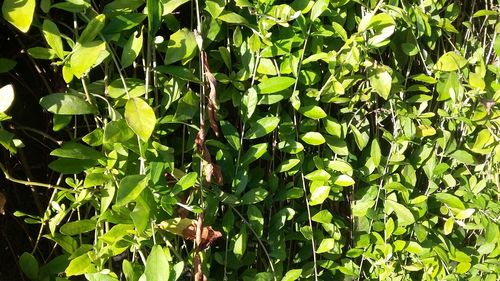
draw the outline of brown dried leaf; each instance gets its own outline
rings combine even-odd
[[[220,135],[219,127],[218,126],[216,116],[218,105],[217,107],[216,92],[216,86],[217,82],[214,75],[211,72],[208,66],[208,60],[206,52],[202,52],[202,57],[205,68],[205,75],[209,84],[210,90],[208,100],[208,113],[209,117],[210,125],[216,136],[219,137]]]
[[[220,168],[221,167],[216,164],[212,164],[213,168],[213,174],[215,177],[215,178],[217,185],[223,185],[223,178],[222,173]]]
[[[210,226],[205,226],[207,227],[203,227],[203,230],[201,234],[200,250],[204,250],[210,246],[218,239],[222,236],[221,232],[215,230]],[[183,238],[187,240],[195,240],[196,236],[196,226],[194,223],[186,227],[183,231]]]
[[[4,194],[0,192],[0,214],[5,215],[5,205],[7,201],[5,196]]]

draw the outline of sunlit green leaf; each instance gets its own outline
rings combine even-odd
[[[155,114],[152,108],[143,100],[139,98],[133,98],[128,100],[125,108],[125,118],[127,123],[134,132],[144,141],[148,141],[155,128],[156,120]]]

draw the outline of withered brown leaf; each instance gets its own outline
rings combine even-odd
[[[203,250],[209,247],[218,239],[222,236],[221,232],[215,230],[210,226],[205,226],[202,230],[200,247],[199,245],[200,250]],[[194,223],[186,227],[183,231],[183,238],[187,240],[195,240],[196,236],[196,226]]]

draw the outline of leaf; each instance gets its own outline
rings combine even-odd
[[[51,162],[48,166],[49,168],[57,172],[64,174],[77,174],[96,165],[98,161],[86,159],[75,161],[74,159],[66,158],[61,158]]]
[[[344,186],[342,187],[350,186],[355,184],[355,181],[348,175],[340,175],[333,180],[333,181],[335,185]]]
[[[8,84],[0,88],[0,113],[2,113],[6,111],[12,104],[14,100],[14,90],[12,84]]]
[[[152,134],[154,130],[156,122],[155,114],[152,108],[143,100],[139,98],[132,98],[127,101],[125,108],[125,118],[129,126],[143,141],[147,142]]]
[[[130,175],[126,176],[120,181],[117,194],[116,202],[115,206],[124,206],[130,202],[136,199],[147,186],[148,184],[148,178],[143,175]]]
[[[454,195],[449,193],[447,193],[441,192],[443,193],[438,193],[434,194],[435,199],[446,205],[452,208],[461,209],[459,210],[464,210],[466,209],[464,205],[460,199]]]
[[[195,185],[198,177],[198,174],[195,172],[190,172],[182,177],[176,184],[173,189],[180,188],[181,191],[183,191]]]
[[[86,44],[94,40],[96,36],[100,33],[104,26],[106,17],[104,14],[100,14],[93,18],[90,22],[85,25],[85,28],[80,35],[77,42],[80,44]]]
[[[440,71],[444,71],[448,72],[455,71],[462,68],[466,65],[468,61],[463,57],[459,55],[452,51],[450,51],[441,56],[438,60],[434,66],[434,69]]]
[[[464,150],[457,150],[452,153],[449,156],[460,162],[464,164],[471,165],[473,165],[475,162],[474,156],[468,152]]]
[[[246,96],[245,94],[242,99],[243,111],[247,114],[243,115],[248,119],[250,119],[255,111],[258,101],[258,96],[257,91],[253,88],[249,88],[246,94]]]
[[[302,161],[299,160],[301,159],[287,159],[283,161],[282,161],[278,167],[275,170],[276,173],[280,173],[288,171],[293,168]]]
[[[159,29],[161,24],[162,9],[163,7],[162,2],[164,1],[152,0],[146,0],[146,8],[148,19],[148,31],[151,36],[154,36]]]
[[[224,120],[220,120],[221,129],[222,131],[224,136],[228,142],[234,149],[238,151],[240,148],[240,140],[238,132],[234,126],[229,122]]]
[[[15,60],[3,58],[0,57],[0,74],[2,73],[6,73],[13,69],[17,64],[17,63]]]
[[[190,69],[184,67],[172,65],[167,66],[163,65],[159,66],[155,69],[162,73],[171,75],[175,77],[179,78],[183,80],[197,83],[201,83],[198,77],[194,75]]]
[[[257,206],[253,205],[249,205],[247,211],[247,215],[249,223],[257,234],[258,237],[262,237],[264,228],[264,219],[261,211]]]
[[[2,6],[3,18],[8,22],[15,26],[19,30],[25,34],[30,28],[32,22],[36,4],[36,0],[4,0]]]
[[[240,231],[235,237],[233,252],[235,255],[240,257],[243,256],[246,250],[247,246],[247,241],[248,237],[246,227],[246,225],[243,225],[240,230]]]
[[[39,270],[39,264],[35,257],[30,253],[26,252],[24,252],[19,258],[19,265],[24,274],[31,280],[38,280]]]
[[[374,166],[378,167],[380,165],[381,157],[381,152],[378,140],[376,139],[374,139],[371,145],[370,156],[373,161]]]
[[[317,253],[324,253],[328,252],[334,248],[335,244],[335,239],[331,238],[324,238],[321,242],[317,250]]]
[[[391,208],[395,213],[398,219],[398,226],[405,226],[413,224],[415,221],[415,219],[413,215],[410,210],[403,205],[391,200],[386,200],[385,202],[387,207]]]
[[[192,91],[188,91],[179,101],[174,115],[174,119],[178,121],[183,121],[191,119],[198,111],[199,107],[199,97]]]
[[[330,186],[325,186],[316,182],[312,182],[310,188],[311,195],[309,203],[310,206],[321,204],[327,199],[330,192]]]
[[[233,24],[238,24],[249,25],[249,23],[247,20],[247,19],[240,15],[233,12],[232,12],[224,11],[226,12],[222,12],[217,19],[218,19],[225,22]]]
[[[194,33],[185,28],[184,28],[177,31],[173,34],[170,37],[165,55],[164,65],[167,65],[178,61],[183,59],[183,64],[194,57],[198,48],[194,34]]]
[[[292,281],[299,280],[300,277],[302,272],[302,269],[290,269],[281,280],[282,281]]]
[[[42,28],[44,37],[47,43],[54,51],[60,59],[64,59],[64,52],[63,45],[60,32],[56,24],[48,19],[45,19]]]
[[[97,113],[97,109],[94,106],[78,96],[70,94],[58,93],[53,94],[40,98],[40,105],[48,111],[55,114],[64,115],[72,115],[93,114]]]
[[[146,93],[146,89],[144,80],[132,78],[125,78],[124,80],[118,79],[113,81],[109,84],[107,88],[109,96],[116,99],[119,98],[130,98],[142,96]],[[126,94],[125,87],[129,93],[127,97]],[[151,89],[148,90],[151,91]]]
[[[272,94],[286,89],[293,85],[295,83],[295,79],[291,77],[288,77],[282,76],[280,77],[274,77],[266,79],[256,86],[256,89],[259,94]]]
[[[443,232],[445,235],[449,235],[453,230],[454,223],[454,219],[452,218],[448,218],[444,224],[443,228]]]
[[[432,136],[436,134],[436,131],[432,126],[428,125],[418,125],[416,129],[416,136],[421,138],[429,136]]]
[[[125,68],[133,64],[133,63],[138,56],[142,48],[143,42],[143,33],[139,31],[135,31],[130,37],[124,45],[121,57],[121,64],[123,68]]]
[[[327,115],[324,110],[320,107],[318,106],[313,105],[309,106],[305,106],[301,107],[298,111],[305,116],[312,119],[321,119],[326,117]]]
[[[90,258],[88,253],[84,253],[84,254],[77,257],[71,260],[68,266],[64,271],[68,277],[76,275],[80,275],[91,272],[95,269]]]
[[[246,132],[245,137],[245,138],[250,139],[254,139],[265,136],[275,130],[278,125],[280,121],[280,117],[271,116],[269,117],[265,117],[258,120],[252,123],[251,124],[251,128]]]
[[[304,147],[301,143],[294,140],[285,140],[278,143],[278,149],[283,151],[284,152],[292,154],[296,154],[302,151],[303,151]]]
[[[389,96],[391,90],[392,84],[392,78],[388,71],[383,67],[379,67],[372,69],[369,74],[369,80],[371,85],[377,94],[383,98],[387,100]]]
[[[125,142],[133,137],[134,135],[133,131],[129,127],[124,119],[121,119],[116,121],[112,121],[106,124],[104,129],[103,142],[105,144],[109,144],[111,145],[115,143]]]
[[[180,6],[185,3],[189,1],[190,0],[172,0],[164,2],[163,3],[163,11],[162,15],[164,16],[170,14]]]
[[[326,224],[331,223],[331,222],[333,218],[332,214],[327,210],[321,210],[312,217],[311,219],[316,222]]]
[[[328,172],[322,169],[318,169],[306,175],[305,174],[305,178],[311,181],[327,181],[331,176]]]
[[[54,50],[42,47],[34,47],[27,50],[27,51],[30,56],[36,59],[44,59],[48,60],[55,59],[57,56],[56,52]]]
[[[147,259],[144,272],[147,280],[150,281],[163,281],[169,279],[170,271],[170,264],[166,255],[164,251],[160,245],[154,245]]]
[[[317,132],[308,132],[300,136],[301,140],[310,145],[320,145],[326,142],[325,138],[319,133]]]
[[[66,142],[61,147],[54,150],[50,153],[51,156],[55,156],[65,158],[80,159],[84,159],[97,160],[105,158],[103,154],[97,151],[92,148],[82,144],[73,142]]]
[[[80,234],[92,231],[96,228],[97,223],[95,220],[85,219],[84,220],[80,220],[67,223],[60,227],[60,232],[65,235],[71,236]]]
[[[73,51],[70,61],[70,65],[71,73],[78,78],[80,78],[86,74],[90,69],[98,63],[101,55],[106,52],[106,46],[105,42],[99,41],[93,41],[86,43],[82,44],[78,44]]]
[[[268,191],[264,189],[260,188],[255,188],[250,190],[241,197],[240,203],[244,205],[247,204],[254,204],[258,203],[262,201],[267,197],[268,193]]]
[[[328,8],[329,0],[317,0],[312,7],[310,17],[312,22],[313,21],[314,21]]]

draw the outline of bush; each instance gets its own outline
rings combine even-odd
[[[67,1],[4,0],[2,6],[0,70],[3,74],[0,95],[0,139],[5,157],[0,163],[4,176],[0,210],[6,210],[5,223],[24,217],[23,231],[35,241],[29,248],[11,246],[6,255],[19,260],[21,270],[29,280],[102,280],[408,280],[499,280],[499,258],[500,117],[498,7],[486,1],[354,1],[302,0],[288,1],[161,0]],[[2,226],[5,242],[24,240]],[[29,158],[41,159],[38,166]],[[33,188],[31,194],[21,185]]]

